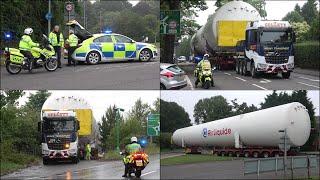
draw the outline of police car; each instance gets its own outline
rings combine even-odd
[[[157,50],[156,46],[148,43],[137,42],[130,38],[126,36],[119,34],[113,33],[109,33],[91,34],[84,30],[82,26],[76,22],[70,23],[77,31],[76,35],[78,36],[81,42],[80,46],[75,51],[72,56],[75,60],[80,61],[86,62],[89,64],[96,64],[100,62],[110,62],[121,61],[136,60],[145,62],[157,57]],[[78,33],[82,31],[82,33]]]

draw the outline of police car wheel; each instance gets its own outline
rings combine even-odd
[[[95,65],[93,64],[98,64],[98,63],[101,59],[100,54],[98,52],[94,51],[90,52],[87,56],[87,60],[86,58],[88,64]]]
[[[141,51],[139,56],[139,60],[142,61],[146,62],[150,60],[152,58],[152,54],[150,50],[149,49],[145,49]]]

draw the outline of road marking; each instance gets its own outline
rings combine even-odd
[[[264,90],[269,90],[256,84],[252,84],[252,85]]]
[[[297,77],[299,78],[311,81],[316,82],[320,82],[320,80],[308,78],[300,76],[301,77]]]
[[[232,75],[229,73],[223,73],[230,76]]]
[[[297,83],[302,84],[307,86],[314,87],[319,89],[319,86],[312,85],[305,83],[301,82],[297,82]]]
[[[239,77],[235,76],[235,78],[245,82],[248,81]]]
[[[191,90],[194,90],[193,83],[192,85],[191,81],[187,75],[185,75],[187,81],[187,85],[188,83],[191,88]]]
[[[149,174],[157,172],[155,171],[152,171],[145,173],[140,176],[143,176],[148,175]]]
[[[267,82],[271,82],[271,80],[266,79],[262,79]]]

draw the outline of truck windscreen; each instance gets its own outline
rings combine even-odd
[[[264,42],[268,43],[267,42],[277,43],[282,42],[288,42],[292,41],[292,33],[287,31],[263,31],[260,36],[260,42],[264,43]]]
[[[75,129],[75,121],[73,120],[56,120],[48,119],[44,121],[44,131],[53,132],[57,132],[70,131],[74,131]]]

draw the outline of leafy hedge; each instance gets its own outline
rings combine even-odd
[[[302,68],[319,69],[320,67],[320,51],[319,42],[315,41],[310,41],[306,42],[298,43],[294,45],[295,51],[295,65],[298,67]]]

